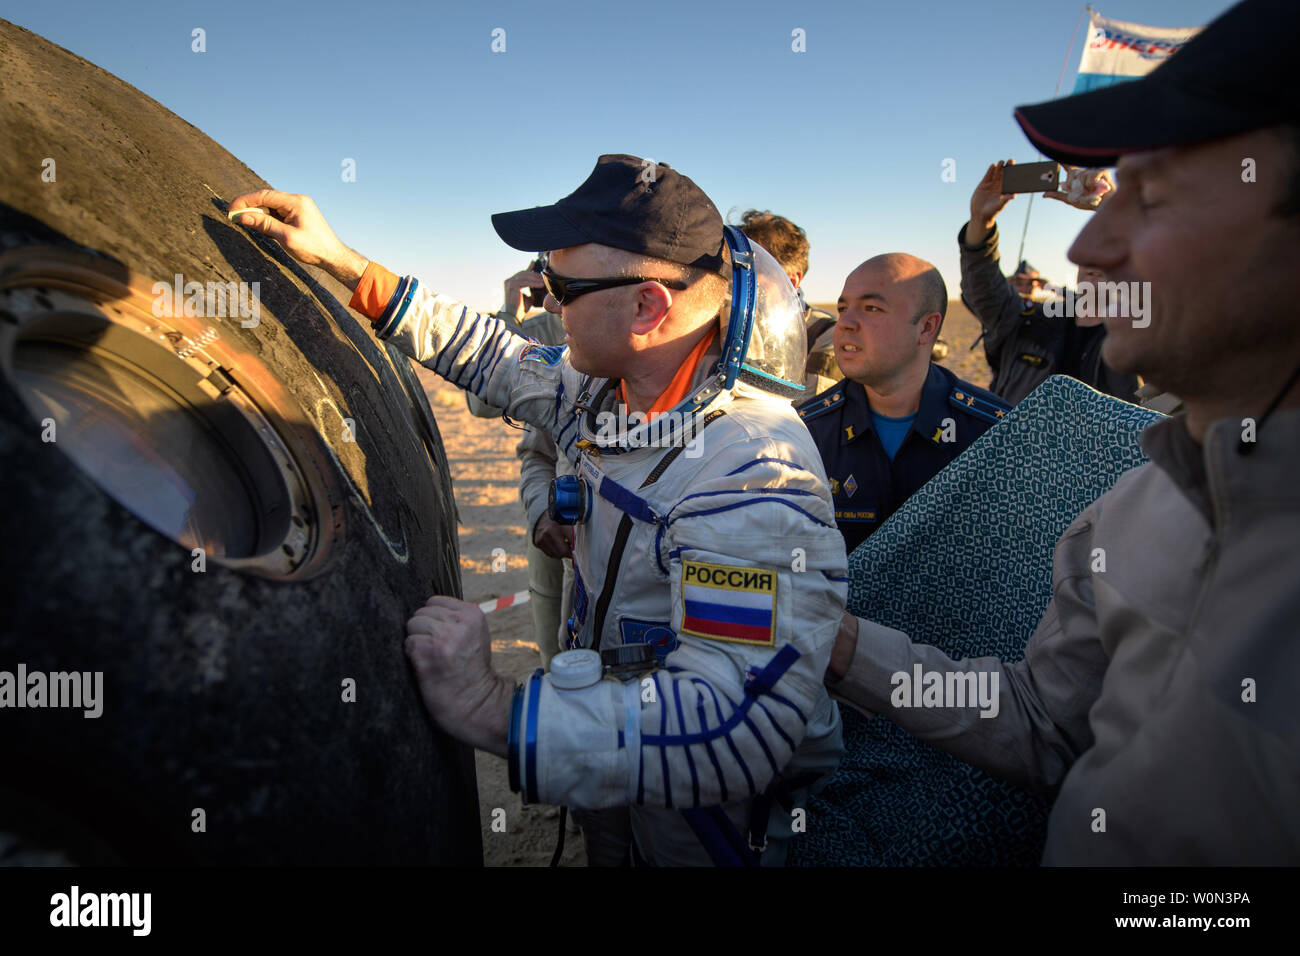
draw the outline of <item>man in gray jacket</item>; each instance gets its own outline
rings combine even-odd
[[[1247,865],[1300,863],[1300,510],[1300,327],[1294,315],[1300,284],[1300,94],[1280,49],[1300,30],[1300,7],[1274,0],[1248,0],[1229,11],[1160,68],[1142,80],[1015,111],[1017,120],[1039,150],[1065,163],[1118,164],[1119,189],[1084,229],[1069,252],[1072,261],[1104,270],[1108,280],[1151,283],[1150,322],[1108,317],[1104,358],[1116,371],[1141,375],[1184,398],[1185,413],[1150,426],[1141,439],[1151,461],[1124,476],[1073,523],[1055,547],[1053,598],[1018,664],[990,658],[955,661],[895,630],[846,616],[832,654],[828,682],[836,694],[991,773],[1039,790],[1056,791],[1043,862],[1070,865]],[[944,698],[949,690],[976,678],[998,689],[997,707],[981,710]],[[927,689],[919,702],[896,691],[919,667]]]

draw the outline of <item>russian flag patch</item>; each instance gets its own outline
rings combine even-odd
[[[762,646],[773,646],[775,641],[775,608],[777,588],[777,571],[770,569],[721,565],[685,560],[682,573],[683,617],[681,632],[699,637]]]

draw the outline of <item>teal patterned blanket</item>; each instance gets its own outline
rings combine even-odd
[[[1053,547],[1070,523],[1126,471],[1146,461],[1137,441],[1139,432],[1161,415],[1108,397],[1072,379],[1054,375],[912,497],[850,556],[849,612],[907,632],[915,642],[936,646],[954,659],[987,655],[1017,662],[1051,597]],[[843,762],[827,786],[809,800],[806,832],[792,842],[790,865],[998,866],[1038,864],[1051,800],[1000,781],[911,736],[884,717],[868,720],[843,705],[846,751]]]

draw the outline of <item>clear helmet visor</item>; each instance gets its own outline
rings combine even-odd
[[[807,356],[806,331],[803,304],[782,267],[765,249],[751,241],[755,287],[753,319],[739,377],[765,390],[788,397],[797,397],[804,394],[803,386]]]

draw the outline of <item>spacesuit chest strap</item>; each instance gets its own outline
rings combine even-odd
[[[592,649],[599,651],[605,620],[615,587],[619,569],[634,517],[639,517],[644,521],[652,521],[658,518],[637,515],[606,494],[605,484],[607,480],[602,477],[599,487],[600,494],[624,512],[619,524],[607,563],[603,586],[597,602],[593,624],[593,640]],[[677,445],[670,449],[660,460],[638,488],[643,489],[655,483],[684,449],[685,445]],[[705,416],[700,425],[700,431],[727,413],[724,409],[718,409]],[[650,516],[654,516],[653,510],[637,495],[631,493],[614,483],[609,483],[640,504]]]
[[[658,524],[661,518],[644,499],[634,492],[602,474],[597,481],[593,475],[593,483],[596,493],[622,511],[626,517],[652,524]]]

